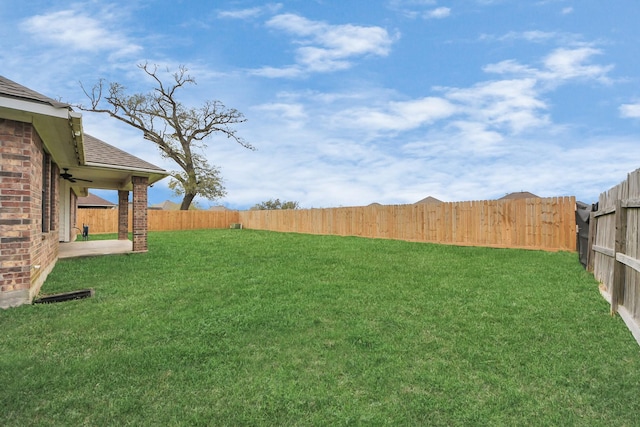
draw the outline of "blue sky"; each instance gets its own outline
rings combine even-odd
[[[136,65],[147,61],[174,70],[184,64],[198,83],[179,95],[184,103],[196,106],[214,98],[244,113],[248,121],[236,127],[240,135],[258,149],[252,152],[222,136],[209,139],[206,154],[210,162],[221,169],[228,195],[219,201],[198,200],[201,208],[219,204],[242,210],[267,199],[295,200],[304,208],[413,203],[430,195],[444,201],[495,199],[513,191],[528,191],[544,197],[572,195],[589,203],[640,166],[640,6],[640,1],[556,0],[298,0],[276,2],[183,0],[71,1],[6,1],[0,3],[0,74],[51,97],[74,104],[86,102],[78,81],[90,86],[100,78],[124,84],[130,91],[147,91],[153,87]],[[136,131],[106,116],[84,113],[84,131],[169,170],[176,168]],[[155,204],[171,197],[167,179],[150,189],[150,201]],[[96,192],[113,201],[118,197],[110,192]]]

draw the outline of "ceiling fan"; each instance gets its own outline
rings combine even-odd
[[[68,172],[68,168],[63,168],[64,171],[65,172],[59,175],[64,179],[74,183],[77,181],[93,182],[92,181],[92,180],[83,179],[79,178],[73,178],[73,175],[69,173]]]

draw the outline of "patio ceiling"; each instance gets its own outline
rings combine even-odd
[[[126,190],[131,191],[133,187],[131,180],[132,176],[141,176],[149,178],[149,184],[152,184],[167,176],[167,172],[156,172],[145,170],[119,169],[104,167],[83,165],[68,168],[68,173],[71,174],[76,182],[71,182],[70,186],[75,189],[84,194],[89,188],[119,190]],[[88,180],[91,182],[81,181],[83,180]]]

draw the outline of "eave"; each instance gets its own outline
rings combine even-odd
[[[43,142],[45,149],[52,157],[55,163],[61,167],[78,166],[84,157],[82,150],[82,138],[83,132],[80,114],[72,111],[69,107],[57,107],[45,103],[35,102],[14,98],[0,97],[0,118],[32,124]]]

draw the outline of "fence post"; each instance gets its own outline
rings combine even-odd
[[[595,215],[595,212],[590,212],[589,227],[588,241],[587,260],[587,271],[594,273],[594,265],[595,251],[593,250],[594,242],[595,238],[597,234],[597,223],[598,219]]]
[[[627,209],[622,206],[622,200],[617,198],[616,203],[615,236],[614,259],[614,273],[611,294],[611,314],[616,315],[619,303],[623,300],[625,283],[625,279],[626,265],[617,260],[617,254],[620,253],[624,254],[626,250],[627,214]]]

